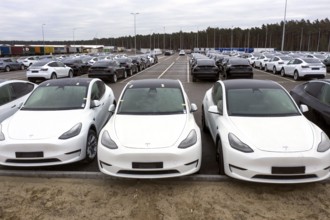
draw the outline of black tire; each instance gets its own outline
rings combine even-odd
[[[284,68],[282,68],[281,71],[281,76],[284,77],[286,76]]]
[[[96,132],[92,129],[90,129],[87,136],[86,145],[86,154],[84,160],[85,163],[89,163],[93,161],[96,157],[97,152],[97,148],[98,138]]]
[[[68,78],[73,78],[73,71],[71,69],[68,74]]]
[[[277,71],[275,66],[274,65],[272,73],[275,75],[276,73],[277,75]]]
[[[116,72],[111,76],[111,80],[109,80],[113,83],[116,83],[118,79],[117,78],[117,73]]]
[[[5,68],[5,72],[10,72],[10,70],[11,70],[9,66],[6,66]]]
[[[37,82],[36,81],[36,80],[32,78],[28,78],[28,82],[29,81],[33,83]]]
[[[218,173],[221,175],[225,175],[224,165],[223,154],[222,145],[221,140],[219,140],[217,141],[216,152],[217,150],[216,154],[218,165]]]
[[[293,79],[296,81],[299,81],[300,77],[299,78],[299,74],[297,70],[295,70],[293,75]]]
[[[127,75],[126,69],[123,73],[123,78],[126,79],[128,74]]]
[[[209,129],[206,124],[205,119],[204,106],[202,106],[202,119],[201,117],[202,125],[202,131],[206,133],[210,132],[209,131]]]
[[[57,79],[57,77],[56,73],[52,73],[51,78],[52,79]]]
[[[264,68],[265,72],[268,72],[267,66],[266,64]]]
[[[131,68],[128,73],[128,76],[132,76],[133,74],[133,70]]]

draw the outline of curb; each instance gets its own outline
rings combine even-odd
[[[48,178],[67,178],[90,179],[95,179],[118,180],[127,180],[130,178],[123,178],[106,175],[100,172],[76,172],[64,171],[66,172],[60,171],[22,171],[4,170],[0,170],[0,176],[19,177],[25,177]],[[180,177],[170,178],[152,179],[155,180],[164,180],[198,181],[212,181],[216,182],[223,181],[227,181],[230,179],[226,176],[214,175],[203,175],[200,174],[196,175],[184,176]]]

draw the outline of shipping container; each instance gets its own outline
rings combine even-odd
[[[23,55],[23,47],[21,46],[12,46],[11,49],[11,55],[14,56],[19,56]]]
[[[0,56],[10,56],[11,54],[10,46],[0,46]]]
[[[64,47],[54,47],[54,53],[57,54],[63,54],[67,53],[66,48]]]
[[[34,46],[35,53],[36,55],[40,55],[41,53],[40,47],[36,46],[35,48]]]
[[[44,48],[45,50],[45,54],[54,54],[54,47],[52,47],[48,46]]]

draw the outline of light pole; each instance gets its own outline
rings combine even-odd
[[[135,55],[136,53],[136,15],[140,14],[136,12],[135,13],[131,13],[134,17],[134,35],[135,41],[134,39],[135,43]]]
[[[75,32],[76,28],[73,28],[73,38],[74,48],[76,52],[75,43]]]
[[[285,6],[284,19],[283,28],[282,35],[282,39],[281,50],[282,52],[284,48],[284,44],[285,32],[286,18],[287,3],[287,0],[285,2]]]
[[[231,46],[231,52],[233,49],[233,27],[232,25],[231,32],[231,43],[230,48]]]
[[[42,24],[41,28],[42,27],[43,44],[43,48],[44,48],[43,54],[45,55],[45,46],[44,33],[44,26],[47,24]]]
[[[162,28],[164,28],[164,32],[163,41],[163,49],[165,54],[165,26]]]

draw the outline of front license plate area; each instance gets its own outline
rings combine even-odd
[[[163,168],[163,162],[146,162],[148,163],[142,162],[132,162],[132,168],[137,169],[156,169]]]
[[[305,166],[300,166],[298,167],[272,167],[272,174],[305,174]]]
[[[44,156],[43,152],[15,152],[16,156],[16,158],[42,158]]]

